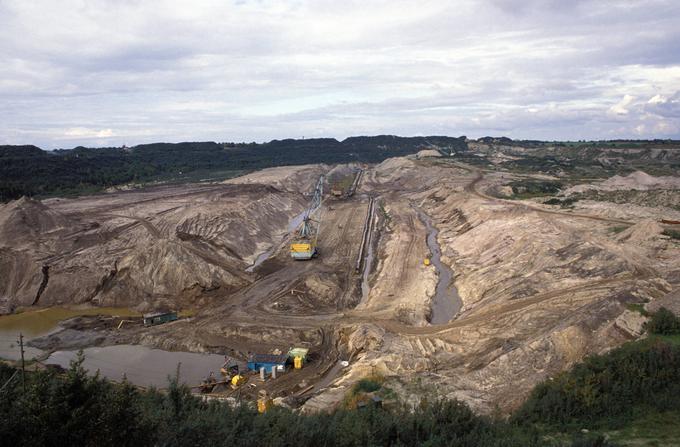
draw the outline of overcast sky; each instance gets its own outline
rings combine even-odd
[[[264,0],[220,1],[70,1],[0,0],[0,144],[36,144],[46,149],[77,146],[131,145],[156,141],[265,141],[276,138],[345,137],[353,135],[503,135],[515,138],[557,139],[680,138],[680,0],[610,1],[541,0],[437,1],[270,1]]]

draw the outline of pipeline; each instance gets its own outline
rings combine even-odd
[[[358,274],[361,270],[361,266],[363,259],[366,246],[371,234],[372,218],[374,210],[374,198],[370,196],[368,211],[365,220],[363,233],[358,256],[355,267],[355,270]]]
[[[347,197],[351,197],[355,193],[358,186],[361,178],[363,174],[363,169],[359,169],[359,170],[352,185],[347,193]]]

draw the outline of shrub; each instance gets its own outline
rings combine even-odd
[[[661,335],[673,335],[680,334],[680,319],[670,311],[664,307],[662,307],[655,313],[654,313],[651,319],[647,324],[647,328],[650,333]]]
[[[680,231],[678,230],[665,229],[662,233],[663,235],[668,236],[672,239],[679,240],[680,240]]]

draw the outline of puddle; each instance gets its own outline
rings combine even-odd
[[[24,344],[25,356],[27,360],[43,355],[43,350],[25,346],[27,342],[36,337],[44,335],[57,328],[59,322],[76,316],[93,315],[140,316],[141,314],[126,308],[101,307],[95,308],[72,309],[57,307],[51,308],[30,310],[15,314],[0,316],[0,358],[11,360],[20,360],[20,350],[18,344],[19,333],[24,334]]]
[[[418,209],[417,214],[426,227],[428,232],[427,239],[427,244],[432,256],[430,260],[437,272],[438,278],[434,296],[432,299],[430,323],[434,325],[447,323],[452,320],[462,307],[462,301],[455,286],[453,284],[453,271],[446,265],[441,262],[441,250],[437,239],[438,231],[432,222],[429,216]]]
[[[128,317],[141,316],[141,314],[127,308],[101,307],[87,308],[78,309],[73,308],[53,307],[26,311],[10,315],[0,316],[0,333],[11,332],[17,335],[20,331],[27,337],[34,337],[39,335],[43,335],[56,327],[59,322],[76,316],[97,315],[125,316]]]
[[[18,339],[19,341],[18,333],[8,333],[0,332],[0,358],[8,360],[16,361],[21,359],[20,349]],[[42,356],[45,353],[39,349],[27,346],[28,338],[24,338],[24,356],[26,361]]]
[[[120,381],[124,374],[132,384],[144,387],[153,386],[160,388],[166,388],[168,384],[168,376],[174,376],[178,365],[181,361],[180,374],[180,382],[186,383],[191,386],[198,385],[213,370],[215,377],[220,378],[219,370],[224,362],[224,356],[213,354],[206,354],[183,352],[173,352],[132,345],[116,345],[114,346],[88,348],[84,350],[85,361],[83,366],[91,375],[99,371],[101,375],[115,381]],[[69,367],[70,361],[76,358],[77,351],[56,351],[43,363],[50,364],[57,364],[65,368]]]

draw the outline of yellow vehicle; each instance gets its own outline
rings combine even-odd
[[[297,260],[307,260],[312,258],[318,255],[315,241],[297,240],[291,244],[291,257]]]
[[[231,378],[231,385],[233,389],[235,389],[247,382],[247,377],[242,375],[236,375]]]
[[[273,401],[269,395],[267,394],[266,390],[259,390],[259,396],[257,402],[257,408],[259,413],[264,413],[273,407]]]

